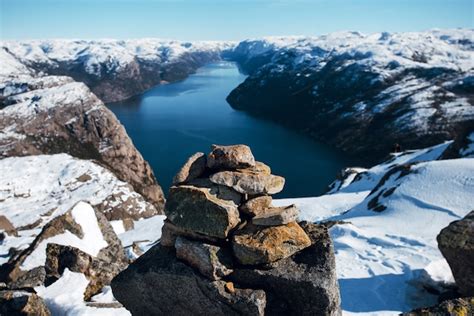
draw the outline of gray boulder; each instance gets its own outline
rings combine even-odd
[[[455,280],[461,294],[468,296],[474,296],[474,215],[474,211],[472,211],[462,219],[451,223],[445,228],[440,233],[437,237],[438,245],[441,252],[446,259],[452,271]]]

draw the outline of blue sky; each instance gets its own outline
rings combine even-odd
[[[1,4],[0,16],[1,20],[0,38],[5,39],[83,38],[117,38],[121,39],[147,37],[171,38],[185,40],[234,40],[271,35],[314,35],[343,30],[355,30],[368,33],[382,31],[416,31],[434,28],[474,27],[474,0],[268,0],[0,0]]]

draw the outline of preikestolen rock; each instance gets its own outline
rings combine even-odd
[[[201,234],[222,239],[226,238],[230,230],[236,226],[240,221],[237,205],[231,201],[223,200],[218,198],[210,193],[210,189],[184,185],[183,186],[171,187],[165,207],[165,212],[169,220],[178,227]]]
[[[256,216],[252,219],[252,224],[262,226],[275,226],[287,224],[291,222],[295,222],[298,219],[299,211],[294,204],[286,207],[275,207],[267,209],[263,213]]]
[[[230,169],[245,168],[255,166],[255,160],[253,155],[249,147],[245,145],[237,145],[223,146],[213,145],[212,150],[207,159],[207,166],[211,169]]]
[[[51,314],[41,297],[34,293],[23,290],[0,290],[0,315],[13,315],[36,316],[50,316]]]
[[[341,315],[339,289],[336,272],[334,251],[332,241],[325,226],[302,222],[301,226],[311,239],[311,246],[289,257],[262,268],[236,267],[230,277],[232,281],[244,287],[257,288],[263,289],[267,295],[267,306],[264,312],[268,315]]]
[[[172,223],[166,218],[162,227],[162,233],[160,241],[160,245],[167,247],[174,247],[176,240],[179,236],[183,236],[189,239],[194,240],[202,241],[216,244],[220,242],[219,238],[212,237],[194,232],[193,231],[184,229],[177,226]]]
[[[222,277],[229,275],[232,271],[232,255],[228,249],[212,245],[194,241],[188,240],[182,237],[177,237],[175,244],[176,254],[177,258],[182,260],[192,267],[196,268],[201,274],[211,280],[218,280]]]
[[[451,223],[445,228],[440,233],[437,237],[438,245],[441,252],[446,259],[452,271],[455,280],[461,294],[468,296],[474,296],[474,215],[474,211],[472,211],[462,219]]]
[[[163,247],[159,243],[140,257],[127,268],[114,278],[111,284],[115,298],[134,315],[245,315],[263,315],[266,302],[266,297],[264,291],[258,290],[235,288],[235,293],[230,293],[225,290],[225,281],[211,281],[197,273],[190,267],[176,258],[172,249]]]
[[[214,183],[227,186],[233,188],[234,190],[243,194],[255,195],[264,194],[276,194],[283,190],[285,179],[279,176],[269,174],[249,172],[227,171],[222,171],[211,175],[210,180]]]
[[[173,185],[184,183],[199,177],[205,172],[206,168],[206,156],[203,152],[198,152],[191,156],[186,162],[180,170],[175,176],[173,180]]]
[[[468,297],[464,298],[460,298],[449,300],[444,301],[434,306],[416,309],[412,311],[403,314],[403,316],[435,316],[456,315],[463,316],[474,315],[474,297]]]
[[[295,222],[287,224],[288,225],[264,227],[248,224],[241,230],[236,231],[232,239],[232,246],[235,258],[242,264],[247,265],[254,265],[270,263],[288,257],[301,250],[311,245],[311,240],[302,228]]]
[[[249,216],[253,217],[262,214],[266,209],[270,208],[272,202],[272,198],[273,197],[264,195],[265,196],[260,196],[250,199],[240,206],[239,209],[241,212]]]

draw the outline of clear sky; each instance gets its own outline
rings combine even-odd
[[[367,33],[382,31],[418,31],[436,28],[474,27],[474,0],[1,0],[0,15],[1,21],[0,38],[5,39],[87,38],[116,38],[121,39],[147,37],[171,38],[185,40],[234,40],[271,35],[314,35],[343,30],[355,30]]]

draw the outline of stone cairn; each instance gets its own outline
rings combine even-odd
[[[190,157],[174,178],[165,207],[166,219],[163,226],[160,243],[139,258],[111,282],[115,297],[133,314],[212,315],[265,315],[278,314],[301,315],[340,315],[339,297],[333,248],[325,227],[307,223],[297,223],[299,211],[295,205],[280,207],[272,206],[272,195],[282,191],[285,181],[283,177],[271,174],[270,167],[255,160],[250,148],[244,145],[222,146],[213,145],[210,154],[197,153]]]
[[[197,153],[190,157],[174,179],[165,208],[167,219],[162,230],[161,244],[176,248],[177,257],[197,269],[206,276],[215,280],[231,272],[230,268],[220,267],[219,271],[214,271],[218,267],[205,267],[193,257],[197,255],[194,247],[201,247],[188,242],[185,238],[190,238],[218,244],[232,252],[234,258],[242,265],[251,265],[268,264],[287,257],[311,245],[310,239],[297,222],[299,211],[295,205],[280,207],[272,207],[272,195],[282,191],[285,181],[283,177],[271,174],[270,167],[261,162],[256,161],[249,147],[244,145],[224,146],[214,145],[210,154]],[[218,262],[208,262],[213,266]],[[206,271],[206,268],[210,268],[212,272]]]

